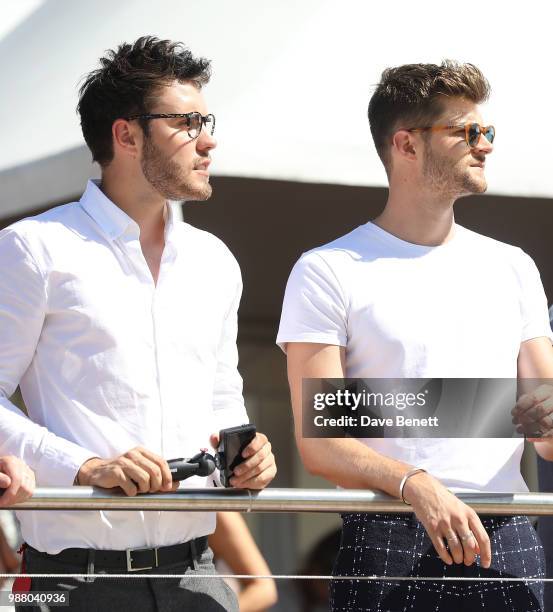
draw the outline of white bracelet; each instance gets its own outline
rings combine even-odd
[[[414,475],[418,473],[423,473],[421,472],[427,473],[427,469],[417,467],[412,469],[405,474],[400,483],[399,488],[399,496],[403,502],[403,503],[407,505],[411,505],[405,500],[403,491],[406,483],[409,478]]]

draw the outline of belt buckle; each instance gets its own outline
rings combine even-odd
[[[154,550],[155,567],[158,567],[158,548],[150,548],[144,547],[142,548],[130,549],[126,549],[127,571],[130,572],[144,570],[153,569],[154,566],[133,567],[132,553],[136,551],[147,550]]]

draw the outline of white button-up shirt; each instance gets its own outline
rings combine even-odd
[[[81,200],[20,221],[0,233],[0,454],[15,454],[35,470],[38,486],[71,486],[80,466],[90,457],[113,458],[140,444],[167,459],[192,456],[209,444],[209,435],[223,428],[247,422],[236,345],[237,313],[242,287],[239,265],[224,244],[214,236],[184,223],[174,222],[168,206],[163,254],[156,287],[141,249],[138,225],[103,194],[95,182],[90,181]],[[112,549],[170,545],[213,532],[215,513],[138,511],[19,511],[24,540],[38,549],[52,554],[69,547]],[[19,383],[30,418],[26,418],[9,400]],[[184,487],[210,486],[213,480],[196,477],[183,482]]]

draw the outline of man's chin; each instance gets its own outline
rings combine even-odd
[[[487,190],[487,183],[485,179],[481,180],[469,180],[464,182],[462,196],[476,195],[485,193]]]
[[[177,193],[168,194],[164,194],[164,197],[169,200],[182,203],[189,201],[206,201],[212,196],[212,187],[207,183],[200,188],[195,188],[191,189],[190,187]]]
[[[472,193],[477,194],[482,194],[486,192],[488,187],[486,181],[483,181],[475,185]]]
[[[212,193],[212,189],[211,185],[207,184],[204,188],[200,190],[196,190],[186,198],[189,201],[206,201],[211,197]]]

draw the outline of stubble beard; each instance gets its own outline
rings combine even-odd
[[[449,197],[457,198],[468,195],[484,193],[487,189],[487,184],[484,176],[479,180],[472,176],[468,167],[453,164],[451,158],[435,153],[428,145],[424,151],[423,176],[429,186],[433,191],[440,192]]]
[[[208,181],[193,180],[191,176],[187,176],[180,166],[161,152],[152,141],[150,137],[145,137],[141,162],[142,171],[147,181],[167,200],[180,201],[205,201],[212,195],[212,188]]]

